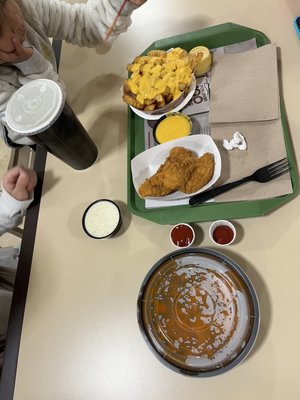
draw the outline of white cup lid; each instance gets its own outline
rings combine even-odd
[[[46,79],[36,79],[22,86],[13,94],[8,103],[5,116],[8,127],[14,131],[28,136],[36,134],[43,131],[53,123],[59,115],[64,104],[65,99],[64,94],[60,86],[54,81]]]

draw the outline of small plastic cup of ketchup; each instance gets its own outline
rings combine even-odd
[[[195,232],[191,225],[184,223],[181,223],[174,225],[170,232],[170,238],[171,242],[175,247],[180,248],[184,248],[188,247],[192,245],[195,239]]]
[[[232,223],[226,220],[219,220],[212,223],[209,229],[209,236],[213,243],[214,243],[221,246],[226,246],[231,244],[235,241],[236,235],[236,229]]]

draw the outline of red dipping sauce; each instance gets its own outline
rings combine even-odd
[[[187,247],[191,245],[193,243],[194,239],[194,232],[192,228],[188,225],[186,224],[179,224],[175,226],[174,226],[171,232],[170,237],[171,235],[171,240],[175,246],[180,247]]]
[[[233,239],[234,237],[234,233],[232,229],[228,226],[224,225],[219,225],[221,226],[216,227],[214,231],[213,232],[213,238],[216,243],[221,244],[226,244],[230,243]]]

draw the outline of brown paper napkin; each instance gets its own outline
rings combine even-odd
[[[216,186],[242,178],[249,175],[259,168],[270,163],[286,157],[286,152],[282,127],[280,118],[274,121],[228,124],[216,124],[211,126],[211,134],[220,151],[222,162],[222,172]],[[292,187],[289,173],[267,183],[249,182],[228,192],[216,197],[216,201],[235,201],[261,199],[271,198],[287,194],[292,192]],[[247,150],[243,151],[236,149],[229,151],[223,148],[223,139],[231,139],[234,132],[239,131],[244,135],[248,146]]]
[[[256,49],[241,53],[231,54],[226,54],[214,57],[210,91],[210,100],[209,123],[217,123],[273,120],[280,117],[277,60],[276,46],[273,44],[268,44]]]

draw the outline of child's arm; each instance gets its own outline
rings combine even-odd
[[[64,90],[64,85],[60,78],[58,74],[55,70],[52,64],[47,60],[34,48],[32,47],[33,51],[32,55],[28,60],[12,64],[19,69],[21,73],[18,76],[18,80],[21,85],[23,85],[28,82],[32,80],[39,79],[49,79],[58,82]]]
[[[68,42],[82,46],[87,46],[91,47],[100,44],[105,36],[107,31],[113,22],[123,1],[121,0],[89,0],[85,3],[79,3],[71,4],[61,0],[23,0],[22,3],[29,15],[42,25],[48,37],[51,37],[64,40]],[[128,0],[123,10],[109,39],[110,43],[122,32],[126,31],[131,22],[130,14],[141,4],[145,2],[142,0],[134,0],[135,4]]]
[[[4,233],[8,230],[20,224],[25,213],[33,198],[32,192],[37,183],[37,179],[35,171],[29,170],[21,166],[17,166],[7,171],[2,180],[2,194],[0,198],[0,235]]]
[[[54,69],[53,65],[40,54],[38,50],[28,44],[26,41],[22,44],[17,37],[12,38],[12,43],[14,46],[14,51],[7,53],[0,51],[0,63],[8,63],[13,65],[19,69],[21,73],[18,76],[18,82],[22,85],[28,82],[28,81],[41,78],[53,80],[57,82],[61,82],[59,76]],[[17,85],[18,87],[21,85]]]

